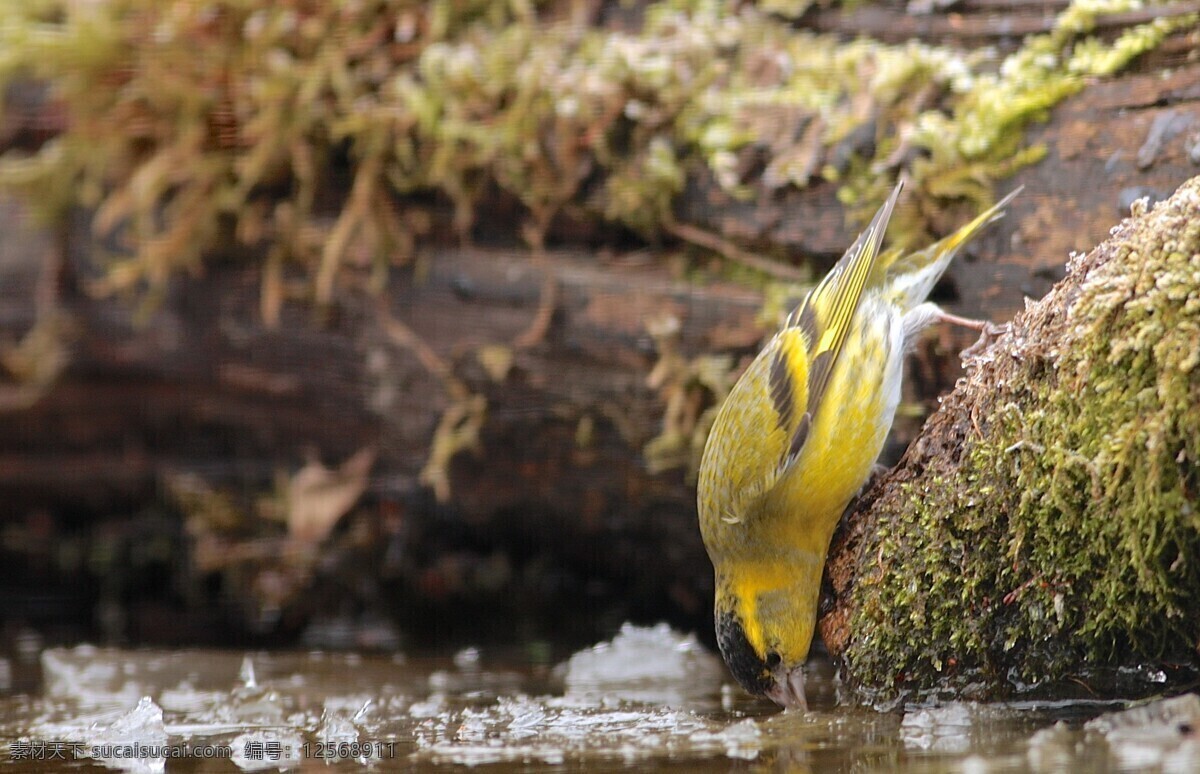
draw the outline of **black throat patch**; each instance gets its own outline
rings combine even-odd
[[[716,634],[721,653],[730,671],[741,686],[751,694],[764,696],[775,683],[771,673],[771,666],[756,654],[745,634],[740,618],[730,612],[719,612],[716,617]]]

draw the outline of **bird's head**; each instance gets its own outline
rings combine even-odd
[[[752,694],[769,698],[785,708],[807,709],[804,685],[804,666],[813,634],[815,613],[807,611],[809,594],[799,593],[791,585],[763,591],[740,589],[736,583],[719,583],[716,611],[716,631],[719,648],[728,668],[741,686]]]

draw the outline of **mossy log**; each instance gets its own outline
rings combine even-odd
[[[1001,336],[979,346],[967,359],[968,372],[897,466],[872,486],[848,513],[832,548],[828,572],[834,598],[819,623],[825,643],[844,660],[848,674],[869,695],[881,697],[907,691],[946,688],[993,694],[1069,677],[1091,684],[1096,691],[1104,669],[1143,668],[1149,690],[1163,690],[1162,681],[1194,679],[1200,655],[1200,262],[1200,181],[1197,176],[1149,211],[1142,205],[1093,251],[1072,257],[1065,277],[1044,299],[1028,305]]]
[[[195,527],[216,519],[203,502],[180,503],[172,494],[181,475],[234,504],[239,516],[222,532],[229,553],[282,532],[282,526],[256,516],[254,502],[273,492],[278,474],[293,475],[311,453],[332,465],[369,446],[378,454],[361,507],[346,520],[368,526],[374,539],[352,551],[335,537],[322,546],[327,572],[325,602],[395,611],[402,627],[427,625],[428,640],[457,633],[484,638],[494,625],[503,637],[544,630],[587,642],[627,619],[665,618],[698,631],[708,628],[711,574],[695,531],[694,492],[681,468],[661,473],[648,465],[642,451],[664,431],[663,402],[681,403],[679,421],[694,423],[713,399],[684,373],[690,358],[713,349],[751,353],[761,337],[759,293],[727,281],[700,281],[638,252],[619,257],[550,250],[537,259],[521,249],[439,249],[396,271],[382,296],[342,285],[333,316],[317,321],[309,304],[285,303],[279,326],[266,326],[258,312],[260,269],[237,261],[218,262],[200,276],[177,275],[157,308],[147,312],[122,297],[97,298],[86,290],[100,253],[81,220],[61,245],[38,228],[10,200],[1,207],[7,238],[0,256],[0,307],[5,365],[52,360],[63,364],[50,381],[0,381],[0,498],[13,513],[55,525],[47,556],[31,557],[16,538],[3,544],[6,557],[88,573],[72,532],[127,531],[130,513],[171,513],[175,531],[189,530],[168,570],[191,598],[213,580],[195,569]],[[223,582],[223,601],[255,609],[256,577],[275,566],[255,559]],[[298,625],[314,609],[312,568],[289,586],[285,601]],[[133,608],[129,627],[152,639],[174,630],[211,638],[180,620],[168,627],[139,624]],[[235,636],[248,621],[230,620],[222,625]],[[135,597],[156,591],[145,586],[130,591]],[[42,346],[63,350],[50,359]],[[547,279],[555,290],[547,308]]]

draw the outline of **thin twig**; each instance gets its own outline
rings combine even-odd
[[[726,239],[689,224],[670,221],[665,224],[666,231],[688,242],[721,254],[728,259],[781,280],[801,282],[809,279],[805,272],[746,251]]]
[[[541,247],[534,247],[534,263],[540,267],[543,273],[543,282],[539,297],[539,306],[528,328],[512,340],[515,349],[528,349],[543,341],[550,327],[559,297],[559,282]]]
[[[381,297],[378,307],[379,318],[384,331],[393,342],[413,352],[417,359],[427,371],[445,383],[453,398],[458,398],[469,394],[469,390],[453,373],[451,366],[444,360],[414,331],[404,323],[392,316],[384,298]]]

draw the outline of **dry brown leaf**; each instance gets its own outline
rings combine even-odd
[[[366,447],[352,456],[336,469],[331,470],[314,459],[293,475],[287,486],[287,524],[290,539],[310,545],[318,544],[327,537],[341,517],[349,511],[365,490],[376,455],[375,448]]]

